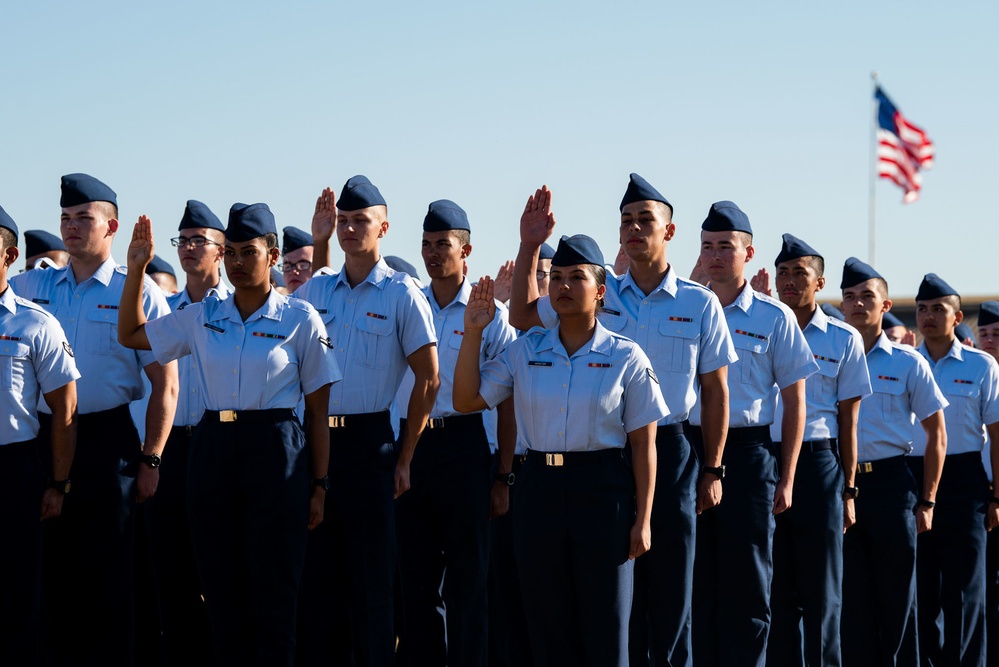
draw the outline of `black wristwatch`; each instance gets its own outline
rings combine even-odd
[[[844,498],[856,499],[859,495],[859,487],[854,486],[852,487],[845,487],[843,493]]]
[[[703,467],[703,473],[707,474],[711,474],[717,477],[719,480],[724,479],[726,472],[726,465],[722,465],[717,467]]]
[[[64,480],[50,480],[48,486],[56,490],[63,495],[65,495],[69,493],[71,489],[71,479],[66,479]]]
[[[917,501],[917,506],[929,508],[935,508],[935,502],[922,498]]]
[[[329,490],[331,485],[330,480],[328,475],[318,478],[314,478],[312,483],[313,487],[321,488],[325,491]]]
[[[516,476],[513,472],[509,472],[505,473],[497,472],[495,475],[495,481],[505,484],[507,486],[512,486],[515,484]]]
[[[144,455],[144,454],[139,457],[141,462],[146,464],[152,468],[158,468],[161,464],[162,460],[160,456],[156,454]]]

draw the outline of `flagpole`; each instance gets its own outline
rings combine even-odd
[[[878,105],[873,93],[876,89],[878,84],[878,71],[872,71],[871,77],[874,88],[872,92],[870,103],[872,107],[870,114],[871,123],[870,138],[870,172],[869,195],[869,240],[868,263],[876,267],[876,194],[877,172],[877,119]]]

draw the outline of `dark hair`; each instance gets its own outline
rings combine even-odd
[[[262,237],[264,241],[265,246],[269,249],[278,247],[278,237],[276,233],[268,233]]]
[[[455,229],[451,231],[453,235],[459,243],[459,246],[470,245],[470,231],[462,229]]]
[[[594,279],[598,286],[606,286],[606,270],[604,266],[593,264],[586,264],[585,266]],[[602,297],[598,302],[598,306],[603,309],[605,303]]]
[[[4,227],[0,227],[0,245],[0,251],[5,251],[8,247],[17,247],[17,241],[12,231]]]

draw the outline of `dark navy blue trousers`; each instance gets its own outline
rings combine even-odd
[[[548,466],[544,454],[530,451],[518,485],[514,521],[514,543],[534,661],[539,667],[626,667],[628,631],[633,589],[633,561],[629,561],[630,530],[635,520],[634,477],[621,449],[610,449],[591,452],[565,453],[563,467]]]
[[[796,469],[791,508],[777,516],[773,542],[773,575],[771,593],[772,622],[767,649],[767,667],[813,665],[827,667],[837,667],[842,664],[840,645],[840,618],[842,614],[843,542],[843,500],[844,476],[836,450],[836,439],[804,442]]]
[[[145,501],[142,506],[156,592],[157,603],[162,629],[163,649],[167,664],[188,667],[210,664],[212,649],[207,608],[202,598],[202,589],[192,546],[187,496],[189,458],[193,437],[193,427],[174,426],[169,436],[160,468],[160,481],[155,496]]]
[[[217,413],[207,412],[194,432],[190,462],[188,496],[193,545],[211,625],[215,665],[275,667],[294,664],[296,608],[305,554],[310,492],[309,458],[302,429],[292,409],[238,412],[237,422],[219,423]]]
[[[140,449],[140,441],[127,404],[111,410],[78,415],[76,448],[70,475],[72,489],[64,500],[61,516],[45,523],[43,568],[44,644],[47,663],[51,665],[112,666],[131,665],[134,661],[133,566],[134,540],[135,473]],[[51,416],[40,414],[39,442],[50,442]],[[46,470],[50,470],[51,449],[42,447]]]
[[[492,667],[532,667],[533,663],[518,570],[514,553],[513,538],[513,520],[514,510],[520,490],[522,470],[527,455],[514,456],[512,471],[518,480],[510,490],[510,509],[506,515],[492,519],[490,523],[490,547],[488,585],[488,617],[489,647],[488,664]]]
[[[46,484],[47,475],[39,457],[40,440],[32,440],[0,446],[0,534],[4,543],[0,548],[0,665],[21,665],[32,667],[39,664],[42,587],[42,541],[43,527],[40,518],[41,500]]]
[[[699,466],[694,451],[683,432],[681,424],[658,427],[656,436],[657,464],[655,494],[651,518],[653,548],[635,561],[635,584],[629,636],[630,667],[654,665],[687,666],[691,664],[691,613],[696,525],[696,488]]]
[[[986,603],[987,653],[986,666],[991,667],[999,667],[999,529],[994,529],[988,533],[986,551]],[[995,494],[994,489],[989,496]]]
[[[986,545],[985,512],[989,495],[987,478],[979,452],[946,455],[937,495],[932,530],[918,536],[916,566],[919,651],[922,665],[978,666],[983,664],[986,646]],[[923,457],[908,457],[907,461],[919,488],[923,482]]]
[[[481,413],[432,420],[433,428],[425,429],[418,443],[411,466],[411,488],[396,501],[396,524],[399,564],[402,588],[404,630],[409,664],[418,667],[424,665],[473,666],[486,667],[488,641],[488,616],[487,593],[489,508],[491,482],[490,453]],[[401,431],[405,432],[406,420],[402,420]]]
[[[917,496],[916,485],[903,456],[870,462],[870,472],[863,472],[866,462],[861,463],[856,479],[859,495],[855,503],[857,522],[844,536],[843,615],[840,627],[844,667],[918,664],[915,572],[916,550],[916,529],[913,511]]]
[[[727,471],[723,483],[723,497],[720,505],[704,512],[698,518],[693,603],[693,632],[694,664],[700,666],[731,665],[739,667],[764,664],[770,620],[770,586],[773,568],[771,547],[774,529],[773,502],[778,476],[778,462],[767,426],[729,429],[723,457]],[[698,447],[699,428],[690,428]]]
[[[396,557],[394,481],[396,457],[389,411],[378,413],[345,416],[347,427],[330,429],[331,448],[329,473],[332,486],[326,496],[324,523],[309,533],[305,572],[302,585],[299,664],[310,667],[350,665],[361,667],[393,665],[395,646],[393,610]]]

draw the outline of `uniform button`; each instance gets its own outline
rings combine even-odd
[[[237,396],[236,392],[235,394],[234,392],[232,395],[233,398],[236,398]]]
[[[344,348],[340,347],[342,348],[339,348],[339,350],[342,354],[344,352]]]
[[[350,302],[351,304],[355,302],[356,301],[352,298],[350,298],[349,300],[349,304]]]
[[[238,369],[233,369],[233,374],[237,374],[238,373]]]
[[[566,411],[565,407],[562,407],[560,411],[564,413]]]
[[[567,384],[565,383],[563,383],[562,387],[565,388],[567,388]]]
[[[643,300],[643,305],[647,305],[648,303],[648,301],[647,300]]]
[[[349,328],[349,324],[344,324],[344,327],[342,328],[346,329]]]
[[[559,431],[561,432],[558,432],[558,434],[559,436],[563,436],[563,432]]]
[[[5,348],[5,352],[9,352],[11,348],[7,347]]]
[[[236,345],[235,348],[235,350],[240,350],[240,346],[238,345]]]
[[[337,405],[341,404],[340,403],[340,401],[338,400],[334,400],[334,404]]]
[[[78,295],[77,293],[75,296],[76,299],[79,299],[80,297],[79,293]]]
[[[646,328],[645,325],[640,325],[640,329],[644,329]]]
[[[70,323],[75,323],[75,318],[70,318]]]
[[[192,389],[191,392],[193,394],[197,393],[197,389]]]

